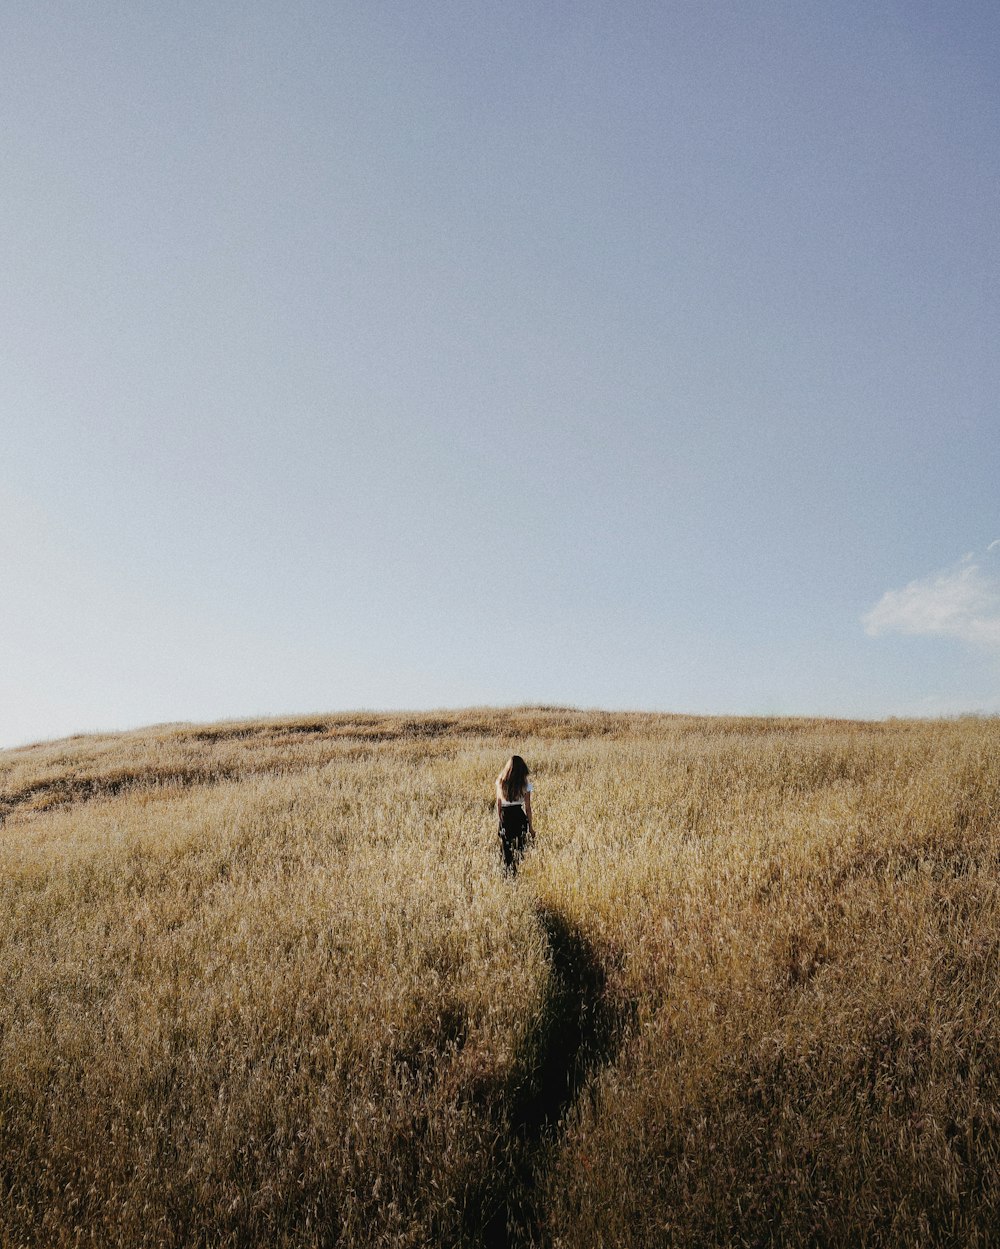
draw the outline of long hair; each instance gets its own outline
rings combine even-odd
[[[507,762],[497,778],[497,785],[503,798],[507,801],[516,801],[524,795],[528,777],[529,770],[523,758],[518,755],[513,755]]]

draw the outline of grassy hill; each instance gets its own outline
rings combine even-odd
[[[955,1245],[993,1244],[1000,1214],[1000,721],[894,722],[694,718],[529,709],[171,726],[0,752],[0,1246],[380,1246]],[[513,750],[532,765],[538,839],[515,881],[499,872],[491,782]]]

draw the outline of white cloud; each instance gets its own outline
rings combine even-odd
[[[955,638],[976,647],[1000,654],[1000,576],[974,557],[966,556],[959,564],[948,570],[913,581],[901,589],[887,591],[873,608],[862,617],[866,632],[872,637],[888,633]],[[999,538],[987,547],[987,555],[1000,545]]]

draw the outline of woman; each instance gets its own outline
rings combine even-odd
[[[505,869],[512,874],[516,873],[518,863],[525,850],[528,839],[534,835],[531,806],[532,784],[528,778],[529,770],[523,758],[514,754],[504,766],[496,780],[496,807],[498,818],[498,835]]]

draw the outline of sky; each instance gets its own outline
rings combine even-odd
[[[343,710],[541,703],[712,714],[796,714],[871,718],[1000,712],[1000,242],[1000,9],[994,3],[784,0],[657,3],[281,1],[134,3],[8,0],[0,23],[0,745],[154,723]]]

